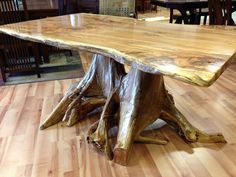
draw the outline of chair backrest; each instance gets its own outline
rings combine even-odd
[[[64,14],[69,14],[78,13],[78,1],[80,0],[65,0]]]
[[[210,19],[210,25],[233,25],[235,24],[232,18],[232,0],[208,0],[209,13]]]
[[[93,13],[98,14],[99,12],[99,7],[98,9],[99,4],[99,0],[58,0],[59,4],[59,15],[71,14],[76,13]]]
[[[78,10],[81,14],[81,12],[86,13],[91,13],[98,14],[99,12],[99,4],[100,0],[78,0]]]
[[[6,24],[19,22],[23,20],[27,20],[28,18],[28,16],[26,2],[25,0],[20,1],[20,3],[19,2],[18,0],[0,0],[0,19],[1,23]],[[21,3],[23,4],[19,4]],[[23,17],[25,18],[22,18]]]
[[[99,13],[101,14],[112,15],[121,16],[134,17],[136,13],[136,5],[135,7],[136,0],[100,0],[99,3]]]

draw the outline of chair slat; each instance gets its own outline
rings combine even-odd
[[[235,25],[235,24],[232,18],[232,0],[208,0],[208,4],[210,19],[210,25]]]

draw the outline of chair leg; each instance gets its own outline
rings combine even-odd
[[[1,67],[0,70],[0,85],[1,85],[5,84],[3,83],[6,82],[6,75],[3,69]]]
[[[0,51],[0,85],[1,85],[5,84],[3,83],[6,82],[6,75],[4,69],[4,56],[3,51]]]
[[[201,24],[201,14],[196,14],[194,24],[199,25]]]
[[[173,23],[173,9],[171,7],[170,12],[170,16],[169,23]]]
[[[35,66],[36,64],[35,71],[36,73],[38,78],[40,78],[41,77],[40,72],[39,65],[40,59],[39,50],[39,46],[36,42],[34,46],[33,44],[33,54],[35,58]]]
[[[37,73],[37,77],[40,78],[41,78],[40,71],[39,73],[39,68],[36,70],[38,70]]]
[[[44,63],[50,63],[49,56],[49,50],[47,45],[42,45],[42,51]]]
[[[36,62],[36,73],[38,78],[41,78],[39,65],[37,61]]]
[[[38,78],[41,78],[40,71],[39,64],[36,60],[36,73]]]
[[[204,20],[203,24],[206,25],[207,21],[207,15],[204,16]]]
[[[72,51],[70,49],[69,52],[70,56],[73,56]]]

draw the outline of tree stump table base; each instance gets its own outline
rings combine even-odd
[[[96,109],[103,106],[102,113],[100,119],[91,126],[88,132],[87,141],[106,154],[109,159],[122,165],[127,165],[133,142],[151,143],[164,145],[169,141],[165,139],[158,139],[142,136],[144,129],[155,122],[158,119],[162,119],[169,125],[176,129],[179,135],[189,142],[217,143],[219,142],[224,143],[226,142],[222,134],[208,134],[196,128],[191,124],[186,119],[175,106],[173,98],[165,88],[163,75],[159,74],[152,74],[141,71],[134,67],[127,73],[125,73],[124,66],[112,59],[99,55],[94,55],[91,65],[86,75],[79,83],[72,86],[57,106],[41,126],[40,129],[44,129],[61,121],[65,122],[67,126],[72,126],[80,120],[86,118],[87,114]],[[117,126],[118,130],[115,145],[113,146],[110,140],[112,137],[109,130]]]

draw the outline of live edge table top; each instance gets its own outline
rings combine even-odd
[[[162,74],[192,84],[202,86],[210,86],[220,75],[227,67],[232,60],[236,58],[236,27],[212,26],[194,26],[186,25],[168,24],[157,22],[146,22],[130,18],[101,15],[85,14],[74,14],[70,15],[49,18],[0,26],[0,32],[2,32],[19,38],[48,44],[53,46],[75,50],[83,50],[104,55],[112,58],[121,63],[127,64],[146,72],[157,74]]]

